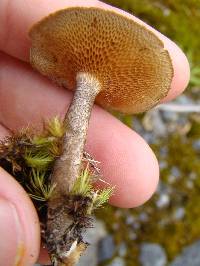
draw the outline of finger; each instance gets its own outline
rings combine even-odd
[[[25,265],[30,266],[34,264],[37,259],[39,251],[40,245],[40,239],[39,222],[35,210],[31,201],[25,192],[19,184],[6,172],[0,167],[0,184],[1,182],[0,191],[0,230],[2,242],[1,240],[0,245],[0,259],[2,265]]]
[[[42,119],[49,117],[54,113],[55,114],[60,113],[61,109],[58,103],[66,110],[66,106],[69,102],[70,93],[66,90],[62,88],[57,88],[51,84],[48,80],[32,70],[28,64],[19,61],[0,52],[0,122],[6,127],[11,130],[19,129],[25,125],[29,124],[33,125],[38,123],[39,120],[42,125]],[[64,109],[62,113],[65,113]]]
[[[8,133],[10,133],[8,129],[7,129],[2,125],[0,123],[0,141],[6,136],[10,134]]]
[[[71,6],[92,6],[105,8],[107,10],[115,10],[119,11],[118,9],[110,6],[99,1],[91,0],[86,1],[82,0],[71,1],[67,0],[58,1],[50,0],[14,0],[16,1],[8,0],[0,0],[0,50],[5,52],[22,60],[29,61],[29,57],[30,41],[28,37],[28,31],[32,25],[43,17],[50,13],[63,8]],[[174,75],[170,90],[166,99],[169,100],[175,97],[185,89],[189,80],[189,65],[187,59],[181,50],[177,46],[176,44],[171,41],[166,37],[143,22],[135,17],[122,11],[120,11],[122,13],[153,31],[163,42],[166,49],[168,50],[172,60],[174,71]]]
[[[38,262],[42,265],[49,265],[51,264],[50,259],[48,254],[47,249],[42,247],[40,251],[40,256],[39,254]]]
[[[168,95],[160,102],[164,102],[169,101],[175,98],[185,90],[189,82],[190,76],[190,68],[189,63],[186,57],[179,47],[177,45],[175,50],[175,44],[167,38],[163,36],[166,39],[165,44],[166,49],[168,50],[172,59],[173,66],[174,70],[174,76],[172,80],[171,88],[168,93]]]
[[[123,207],[131,207],[139,205],[149,198],[155,190],[158,180],[158,166],[155,157],[150,149],[143,139],[104,110],[96,106],[93,110],[89,128],[87,144],[87,149],[97,160],[101,161],[102,171],[107,181],[116,186],[116,192],[112,199],[113,204]],[[0,63],[3,64],[4,68],[0,67],[0,97],[1,101],[0,108],[0,122],[11,130],[23,127],[30,123],[40,123],[44,118],[59,114],[64,114],[71,99],[71,93],[63,88],[58,88],[49,81],[37,73],[32,71],[26,64],[7,57],[6,61]]]
[[[6,234],[5,239],[3,236],[4,242],[0,243],[0,251],[1,249],[0,255],[0,259],[4,266],[5,265],[15,265],[12,263],[10,263],[10,259],[14,259],[16,263],[15,255],[16,247],[16,240],[13,238],[17,236],[12,232],[11,232],[10,228],[14,228],[14,225],[10,226],[10,223],[14,223],[13,222],[12,216],[7,222],[6,220],[6,223],[9,227],[9,231],[4,229],[3,226],[4,217],[1,217],[3,213],[8,213],[8,211],[6,208],[4,199],[3,201],[0,194],[0,231],[7,232],[7,231],[11,233],[11,236],[12,241],[5,241],[10,235]],[[41,247],[39,256],[38,261],[43,265],[49,265],[50,261],[47,250],[45,248]],[[8,130],[0,124],[0,140],[3,140],[6,136],[10,135],[10,131]],[[33,258],[30,262],[30,260],[25,258],[21,258],[21,263],[22,261],[27,264],[19,264],[22,265],[32,265],[33,261]],[[10,243],[6,247],[1,245],[2,243],[4,244],[6,243]],[[8,252],[5,248],[9,248],[9,255],[11,256],[7,256]],[[39,245],[37,244],[36,248],[39,249]],[[36,254],[34,260],[35,263],[36,258]],[[2,171],[1,167],[0,169],[0,173]],[[9,219],[8,215],[6,218],[8,217]],[[24,255],[23,253],[22,256]]]

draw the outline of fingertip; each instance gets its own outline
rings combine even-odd
[[[190,68],[189,63],[187,58],[181,49],[175,43],[158,31],[138,18],[126,12],[125,11],[100,2],[99,5],[109,10],[114,10],[132,19],[138,23],[144,26],[158,36],[159,39],[163,42],[164,46],[164,47],[169,53],[172,63],[174,72],[173,79],[171,84],[171,88],[168,93],[168,95],[162,100],[164,101],[168,101],[176,97],[184,91],[188,84],[190,77]]]
[[[15,208],[18,216],[20,220],[20,226],[22,229],[21,246],[23,249],[20,248],[18,262],[19,260],[20,265],[25,265],[30,266],[34,264],[37,259],[39,251],[40,245],[40,227],[38,217],[34,207],[30,199],[26,193],[16,180],[11,176],[3,169],[0,166],[0,184],[1,182],[0,191],[0,197],[11,203]]]
[[[186,88],[189,82],[190,76],[190,66],[188,60],[186,56],[180,48],[173,42],[167,38],[168,37],[163,36],[165,45],[165,47],[168,51],[172,60],[173,68],[174,69],[174,73],[172,81],[171,88],[168,93],[168,94],[163,101],[169,101],[176,97],[183,92]]]
[[[124,208],[132,208],[140,205],[150,198],[156,188],[159,177],[159,169],[157,160],[153,152],[144,139],[139,136],[138,134],[98,107],[95,107],[91,119],[86,148],[89,152],[100,163],[101,172],[104,180],[115,187],[114,194],[110,200],[110,204]],[[103,182],[99,182],[101,186],[106,185]]]
[[[41,265],[50,265],[51,263],[48,253],[46,248],[42,247],[41,248],[39,256],[38,261]]]
[[[129,155],[130,161],[124,179],[119,180],[119,184],[116,188],[115,194],[113,196],[110,200],[110,204],[123,208],[132,208],[137,207],[143,204],[151,198],[157,187],[159,179],[159,169],[158,162],[154,154],[150,148],[142,138],[137,135],[137,145],[136,149],[132,150]]]

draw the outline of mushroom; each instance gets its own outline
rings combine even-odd
[[[114,110],[129,114],[143,112],[155,106],[169,91],[173,75],[173,69],[170,57],[161,40],[151,30],[135,21],[130,16],[115,10],[107,10],[101,7],[71,7],[56,12],[43,19],[33,26],[30,32],[32,43],[30,59],[32,66],[44,75],[61,85],[75,91],[73,99],[64,119],[66,130],[63,140],[63,151],[60,157],[56,160],[51,178],[51,182],[56,184],[54,196],[50,201],[48,207],[48,216],[47,231],[51,232],[50,236],[58,247],[54,252],[57,257],[55,265],[75,265],[73,264],[66,264],[74,250],[79,249],[81,254],[84,248],[80,248],[83,243],[79,238],[70,242],[68,238],[68,246],[64,253],[59,244],[67,228],[69,228],[69,217],[58,209],[65,203],[65,196],[69,194],[76,179],[79,175],[90,115],[94,102],[108,110]],[[68,227],[61,228],[61,223],[66,223]],[[54,215],[54,223],[52,219]]]

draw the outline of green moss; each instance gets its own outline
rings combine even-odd
[[[194,123],[190,131],[187,136],[174,135],[159,141],[152,147],[160,161],[166,160],[166,168],[161,169],[161,176],[162,184],[170,189],[170,203],[166,207],[160,208],[157,207],[158,198],[161,194],[155,194],[152,199],[143,206],[132,210],[121,210],[117,208],[110,207],[103,210],[98,214],[105,222],[109,231],[113,234],[117,243],[126,242],[128,247],[126,259],[126,265],[138,266],[138,248],[142,242],[156,242],[160,244],[165,248],[170,261],[181,251],[184,246],[189,244],[200,237],[200,211],[199,207],[200,197],[200,159],[199,152],[192,148],[195,136],[200,136],[200,126]],[[182,218],[176,218],[175,214],[178,208],[184,208],[185,212]],[[171,177],[175,166],[178,167],[179,173],[173,180]],[[133,217],[134,221],[127,223],[127,217]],[[140,217],[145,214],[148,220],[141,220]],[[135,240],[132,239],[133,232],[137,236]],[[165,148],[165,153],[162,152]]]
[[[56,184],[52,184],[50,178],[54,163],[57,157],[61,155],[62,138],[64,133],[64,123],[56,117],[44,123],[44,127],[43,131],[39,133],[35,133],[30,129],[22,130],[21,132],[17,132],[0,141],[0,166],[2,167],[17,179],[33,200],[40,217],[42,220],[43,211],[46,207],[48,202],[53,194]],[[93,187],[93,183],[98,180],[99,173],[96,173],[97,169],[96,168],[95,162],[90,155],[84,152],[83,157],[81,173],[77,178],[71,191],[69,197],[74,198],[82,197],[88,200],[87,211],[87,215],[91,215],[93,211],[102,207],[107,202],[114,191],[114,187],[109,187],[100,189]]]

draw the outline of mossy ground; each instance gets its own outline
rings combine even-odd
[[[166,249],[169,262],[180,252],[182,248],[200,238],[200,210],[199,206],[200,198],[200,146],[194,144],[200,139],[200,115],[192,115],[187,117],[191,127],[187,134],[183,134],[175,132],[161,139],[156,139],[152,147],[160,163],[161,173],[161,183],[160,187],[153,197],[144,206],[130,210],[124,210],[111,207],[107,207],[97,215],[104,220],[108,229],[114,236],[117,243],[126,242],[128,249],[126,257],[126,266],[139,266],[138,255],[139,247],[142,242],[152,242],[161,244]],[[186,95],[196,100],[200,99],[199,91],[200,85],[200,53],[198,53],[200,46],[199,30],[200,12],[200,1],[188,0],[182,1],[176,0],[109,0],[107,2],[122,8],[134,14],[166,35],[176,42],[188,56],[191,68],[191,80]],[[160,196],[166,193],[170,200],[165,206],[159,207],[158,203]],[[131,127],[133,123],[131,116],[120,116],[120,119],[126,124]],[[182,214],[177,216],[177,210],[181,210]],[[142,118],[139,115],[137,119]]]
[[[200,134],[200,125],[194,122],[191,129],[187,135],[175,135],[169,136],[155,144],[152,147],[156,154],[160,162],[164,165],[161,170],[161,177],[162,187],[145,205],[135,209],[126,210],[108,207],[98,213],[98,217],[102,218],[105,222],[109,231],[114,235],[117,244],[122,242],[126,242],[128,249],[126,257],[126,265],[134,266],[139,265],[138,258],[139,247],[142,242],[152,242],[161,244],[165,248],[170,262],[181,250],[185,246],[198,239],[200,235],[200,210],[199,206],[200,198],[200,149],[193,149],[193,144]],[[169,203],[162,207],[158,207],[158,201],[162,193],[167,193],[169,197]],[[184,211],[183,215],[176,217],[176,213],[179,208]]]

